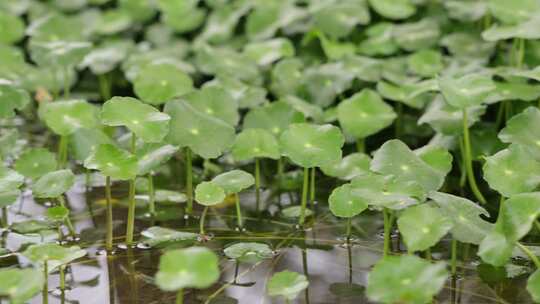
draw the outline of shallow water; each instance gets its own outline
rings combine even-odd
[[[382,218],[379,212],[366,212],[353,221],[354,239],[348,244],[343,238],[346,222],[335,219],[325,208],[326,203],[317,203],[316,216],[305,231],[297,229],[294,221],[274,216],[280,207],[276,199],[266,201],[270,212],[256,213],[253,192],[241,195],[247,232],[235,231],[235,218],[231,206],[220,206],[211,209],[207,221],[207,232],[213,235],[212,239],[200,244],[211,248],[222,257],[221,264],[222,273],[220,281],[209,289],[199,291],[191,290],[186,291],[185,303],[281,303],[265,295],[266,282],[274,272],[286,269],[303,273],[309,278],[309,288],[297,298],[297,303],[368,303],[364,290],[370,268],[380,259],[382,251]],[[103,189],[97,187],[86,193],[80,185],[70,191],[67,196],[75,227],[81,238],[76,244],[89,250],[88,256],[75,262],[68,268],[67,283],[71,289],[62,294],[56,288],[59,284],[59,274],[49,275],[49,303],[175,303],[175,294],[162,292],[152,284],[162,249],[140,247],[127,249],[118,248],[113,256],[102,255],[105,231]],[[507,268],[507,272],[513,274],[513,279],[497,278],[500,271],[481,264],[474,254],[474,248],[460,245],[459,278],[448,280],[443,290],[436,298],[436,303],[528,303],[532,302],[525,289],[528,267],[519,260]],[[158,205],[158,216],[154,220],[145,216],[146,207],[138,208],[137,233],[153,225],[198,232],[198,221],[195,217],[186,221],[182,215],[182,206]],[[222,250],[226,245],[240,241],[254,241],[268,243],[275,251],[275,258],[252,265],[239,264],[224,257]],[[45,213],[44,202],[35,202],[28,192],[18,202],[9,209],[10,222],[22,221]],[[127,210],[124,205],[117,203],[114,209],[115,225],[115,244],[122,246]],[[12,232],[3,232],[3,246],[15,252],[32,239]],[[449,239],[432,248],[432,259],[448,259],[449,249]],[[27,262],[14,254],[0,258],[0,263],[4,266]],[[395,233],[392,239],[392,250],[396,253],[403,252],[404,247]],[[115,185],[112,196],[117,199],[126,196],[124,185]],[[290,195],[284,194],[281,198],[281,205],[287,206]],[[30,303],[42,303],[42,295],[38,294]]]

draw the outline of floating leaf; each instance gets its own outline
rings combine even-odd
[[[27,258],[33,263],[42,266],[47,262],[49,273],[53,272],[58,266],[65,265],[86,255],[87,254],[86,250],[82,249],[78,246],[64,247],[55,243],[48,243],[44,244],[38,244],[29,246],[22,254],[23,256]]]
[[[409,0],[369,0],[370,5],[376,12],[384,17],[391,19],[405,19],[411,16],[416,12],[416,8],[413,3]]]
[[[432,297],[438,293],[443,287],[448,275],[446,268],[445,263],[439,262],[433,264],[416,256],[406,255],[401,256],[388,256],[380,260],[374,267],[370,273],[368,278],[367,293],[368,298],[372,301],[384,303],[426,303],[432,300]]]
[[[506,197],[510,197],[515,194],[532,191],[540,185],[540,161],[534,159],[528,150],[524,146],[513,144],[507,148],[485,159],[486,161],[483,167],[484,177],[492,189],[494,189]]]
[[[273,134],[264,129],[247,129],[238,134],[232,148],[232,154],[235,160],[240,161],[257,158],[265,158],[278,159],[280,156],[279,145]]]
[[[119,97],[115,96],[103,104],[101,115],[103,124],[110,126],[124,126],[128,128],[145,142],[159,142],[167,135],[170,117],[166,114],[160,112],[152,106],[144,104],[135,98],[127,97]]]
[[[282,296],[288,301],[295,299],[298,295],[301,292],[308,287],[309,283],[305,276],[295,272],[286,271],[282,271],[274,274],[268,282],[267,287],[268,295],[273,296]]]
[[[206,86],[201,89],[190,93],[182,97],[182,100],[186,100],[189,104],[199,111],[224,121],[232,126],[236,126],[239,120],[238,105],[232,96],[224,89],[216,86]]]
[[[402,234],[407,248],[410,252],[421,251],[425,250],[435,245],[453,226],[453,222],[438,209],[425,204],[407,208],[400,216],[397,222],[400,233]]]
[[[228,246],[224,248],[224,253],[228,258],[236,260],[243,263],[248,263],[253,264],[259,262],[263,260],[273,258],[274,254],[271,248],[267,244],[254,242],[242,242],[240,243],[236,243]]]
[[[301,206],[293,206],[285,208],[281,211],[282,215],[287,218],[296,218],[300,217],[301,213]],[[313,211],[312,211],[309,209],[305,209],[304,216],[307,217],[313,215]]]
[[[59,101],[48,103],[43,106],[42,116],[48,127],[52,129],[57,134],[63,136],[69,135],[82,128],[91,129],[98,125],[98,115],[97,110],[99,109],[83,100],[70,100],[68,101]]]
[[[60,196],[67,191],[73,186],[75,181],[75,177],[71,170],[61,170],[57,171],[50,172],[40,177],[32,186],[32,192],[35,197],[40,198],[56,198]]]
[[[337,109],[338,113],[338,119],[345,132],[357,138],[364,138],[377,132],[389,126],[395,119],[396,115],[391,106],[385,103],[376,92],[368,89],[365,89],[351,97],[340,102]]]
[[[219,156],[232,145],[235,136],[235,132],[233,127],[221,120],[199,111],[188,103],[180,100],[174,100],[166,103],[164,111],[172,117],[170,128],[171,130],[168,137],[168,141],[175,145],[182,147],[188,147],[196,153],[204,158],[215,158]]]
[[[442,210],[444,214],[448,216],[453,223],[453,225],[450,231],[453,237],[457,240],[464,243],[479,244],[485,236],[489,233],[492,228],[492,224],[484,220],[480,217],[481,215],[488,217],[489,213],[477,204],[467,199],[452,195],[440,192],[433,192],[428,195]]]
[[[102,144],[84,161],[84,166],[89,169],[99,170],[103,175],[108,176],[114,179],[127,180],[133,179],[137,175],[138,169],[138,165],[136,157],[128,152],[110,144]]]
[[[167,291],[174,291],[186,288],[195,288],[202,289],[207,288],[216,282],[219,278],[218,258],[214,252],[207,248],[203,247],[192,247],[185,249],[173,250],[165,252],[160,258],[159,269],[155,277],[156,283],[160,289]]]
[[[144,144],[141,148],[137,149],[136,154],[138,161],[138,175],[145,175],[156,169],[160,165],[168,161],[179,149],[178,147],[172,145],[166,144]]]
[[[134,80],[134,90],[136,95],[144,102],[154,105],[162,104],[172,99],[172,98],[181,96],[193,90],[193,83],[190,77],[185,73],[173,65],[167,64],[148,64],[139,71],[136,78]]]
[[[498,218],[493,230],[484,238],[480,244],[478,254],[484,261],[495,266],[504,266],[512,254],[513,248],[519,240],[527,234],[532,227],[532,225],[540,213],[540,192],[533,192],[531,193],[523,193],[512,196],[509,200],[504,201]]]
[[[210,206],[222,203],[226,196],[225,191],[223,188],[212,182],[202,182],[196,186],[195,193],[195,200],[200,204],[206,206]]]
[[[329,198],[329,206],[330,210],[334,215],[338,217],[349,218],[353,217],[359,214],[363,211],[368,208],[368,202],[365,201],[363,197],[356,195],[353,190],[354,188],[349,184],[346,184],[334,189],[331,194]]]
[[[255,181],[252,175],[242,170],[233,170],[218,175],[212,179],[212,183],[220,187],[224,190],[226,195],[240,192],[243,190],[248,188],[253,185]]]
[[[28,178],[35,179],[47,173],[55,170],[57,166],[57,163],[55,155],[44,148],[34,148],[28,150],[24,152],[20,156],[15,163],[14,167],[16,171]]]
[[[158,227],[157,225],[152,227],[148,228],[141,232],[143,239],[142,241],[146,244],[151,247],[155,247],[172,243],[181,242],[185,242],[190,243],[196,241],[199,235],[195,233],[179,231],[167,228]]]
[[[533,155],[538,155],[540,152],[540,135],[539,133],[532,131],[540,128],[540,111],[535,107],[529,107],[521,113],[512,117],[511,119],[506,122],[506,127],[500,131],[499,138],[506,143],[513,143],[521,145],[532,151]]]
[[[369,156],[363,153],[352,153],[342,158],[340,161],[322,166],[321,165],[321,169],[326,175],[338,178],[344,180],[351,180],[355,177],[359,175],[366,174],[369,170],[371,160]]]
[[[24,108],[30,101],[30,97],[28,93],[24,90],[20,89],[8,84],[4,84],[0,83],[0,118],[10,118],[15,116],[15,110],[20,110]]]
[[[289,127],[290,124],[304,122],[304,118],[302,114],[294,109],[288,104],[282,101],[278,101],[259,107],[253,109],[248,112],[244,118],[243,125],[244,129],[264,129],[270,132],[276,136],[278,136]]]
[[[36,269],[1,268],[0,271],[0,280],[2,283],[0,286],[0,297],[7,297],[10,301],[10,303],[17,304],[25,303],[35,295],[42,289],[44,281],[44,277],[42,272]]]
[[[318,125],[303,123],[290,125],[288,130],[282,133],[280,140],[280,144],[283,154],[291,159],[295,163],[305,168],[308,168],[325,165],[329,163],[333,163],[341,159],[342,153],[341,149],[344,143],[344,138],[339,128],[328,124],[324,125]]]

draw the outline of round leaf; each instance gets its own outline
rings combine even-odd
[[[88,253],[84,250],[77,246],[68,247],[64,247],[54,243],[48,243],[44,244],[31,245],[21,254],[24,256],[35,264],[42,265],[46,262],[48,265],[48,271],[53,272],[55,268],[61,265],[65,265],[86,255]]]
[[[355,177],[367,173],[369,170],[370,162],[371,160],[369,156],[363,153],[352,153],[342,158],[340,161],[323,166],[321,166],[321,169],[326,175],[338,178],[344,180],[351,180]]]
[[[206,86],[201,89],[194,91],[182,97],[182,99],[187,101],[192,106],[199,111],[205,113],[218,119],[220,119],[232,126],[236,126],[239,120],[238,105],[232,96],[225,90],[216,86]]]
[[[24,180],[24,176],[21,175],[15,171],[0,165],[0,193],[13,190],[19,187],[23,184]]]
[[[290,124],[304,122],[304,118],[302,114],[294,109],[288,104],[282,101],[278,101],[250,110],[246,115],[243,124],[244,129],[264,129],[270,132],[276,136],[278,136],[287,129]]]
[[[39,177],[43,175],[56,169],[57,163],[55,155],[46,149],[42,148],[34,148],[23,152],[16,162],[14,166],[15,170],[23,175],[28,178],[34,179]]]
[[[141,148],[136,151],[136,155],[138,160],[138,175],[145,175],[156,169],[160,165],[168,161],[179,149],[178,147],[169,144],[165,145],[159,144],[144,144]]]
[[[500,131],[499,136],[502,142],[520,144],[533,152],[533,155],[540,155],[540,135],[539,133],[531,131],[540,129],[540,111],[535,107],[529,107],[519,114],[514,116],[506,122],[506,127]]]
[[[235,160],[240,161],[257,158],[265,158],[278,159],[280,156],[278,143],[275,137],[270,132],[263,129],[246,129],[237,136],[232,148],[232,154]]]
[[[528,278],[527,283],[527,290],[531,295],[534,301],[536,302],[540,302],[540,270],[537,270]]]
[[[308,287],[309,283],[305,276],[295,272],[286,271],[282,271],[274,274],[268,282],[267,287],[268,295],[273,296],[281,296],[288,300],[292,300],[297,297],[299,293]]]
[[[132,179],[137,175],[138,169],[137,158],[128,152],[110,144],[102,144],[84,161],[84,166],[89,169],[99,170],[103,175],[108,176],[114,179],[127,180]]]
[[[15,116],[15,110],[20,110],[24,108],[28,104],[30,100],[30,96],[26,91],[12,86],[13,85],[4,84],[0,83],[0,118],[11,118]]]
[[[268,245],[263,243],[249,242],[241,242],[243,243],[238,243],[228,246],[224,249],[224,253],[228,258],[236,260],[240,262],[253,264],[263,260],[272,258],[274,255],[272,249]]]
[[[174,98],[185,94],[193,90],[193,83],[190,77],[185,73],[183,71],[172,65],[166,64],[148,64],[139,71],[134,81],[134,90],[137,96],[143,101],[150,104],[157,105],[162,104]]]
[[[35,197],[40,198],[56,198],[69,190],[73,186],[75,181],[75,177],[71,170],[60,170],[56,171],[50,172],[40,177],[32,186],[32,192]]]
[[[225,190],[219,186],[212,182],[203,182],[198,184],[195,190],[195,200],[202,205],[206,206],[210,206],[218,204],[222,202],[226,198]]]
[[[225,192],[225,194],[231,194],[240,192],[243,190],[248,188],[253,185],[255,181],[252,175],[242,170],[234,170],[220,174],[212,179],[212,183],[222,188]]]
[[[97,108],[82,100],[70,100],[68,101],[59,101],[47,103],[43,106],[42,116],[48,127],[52,129],[57,134],[63,136],[69,135],[82,128],[91,129],[98,125]]]
[[[455,107],[461,109],[482,104],[486,99],[496,88],[491,76],[482,74],[469,74],[461,77],[455,77],[447,76],[439,78],[439,86],[446,102]]]
[[[376,12],[384,17],[391,19],[405,19],[411,16],[416,12],[416,8],[413,4],[411,0],[369,0],[370,5]]]
[[[36,269],[1,268],[0,271],[0,280],[2,283],[0,286],[0,297],[6,297],[13,303],[25,303],[29,300],[42,289],[44,281],[44,277],[42,272]]]
[[[353,217],[359,214],[363,211],[368,208],[368,203],[364,199],[364,198],[354,194],[353,187],[349,184],[346,184],[334,189],[331,194],[329,198],[329,206],[330,210],[334,215],[338,217],[349,218]]]

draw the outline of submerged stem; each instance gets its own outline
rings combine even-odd
[[[106,185],[105,189],[106,199],[106,203],[107,207],[106,212],[107,221],[106,226],[107,231],[106,234],[106,250],[110,252],[111,250],[112,252],[113,244],[113,212],[111,194],[111,180],[110,176],[106,176]]]
[[[352,223],[352,219],[350,216],[348,219],[347,217],[346,230],[347,242],[349,242],[351,237]]]
[[[183,304],[183,302],[184,294],[183,289],[179,289],[177,293],[176,300],[175,304]]]
[[[126,242],[128,246],[133,244],[134,234],[135,209],[135,185],[136,177],[129,181],[129,200],[128,215],[126,231]],[[131,140],[131,153],[135,155],[136,141],[136,137],[135,133],[132,133]]]
[[[465,108],[462,113],[463,113],[463,144],[464,152],[465,160],[464,158],[468,182],[471,189],[476,198],[478,199],[481,204],[486,204],[486,201],[479,189],[476,182],[472,165],[472,156],[470,139],[467,119],[467,112]]]
[[[305,211],[307,203],[308,182],[309,178],[309,168],[305,167],[304,170],[303,186],[302,191],[301,206],[301,210],[299,220],[299,224],[301,227],[304,223],[305,217]]]
[[[204,226],[205,228],[205,221],[206,215],[208,211],[208,206],[204,206],[206,207],[204,208],[202,214],[200,218],[200,235],[204,235],[205,233]]]
[[[383,256],[386,257],[389,253],[390,240],[391,220],[388,209],[384,207],[383,211],[384,229],[384,235],[383,252]]]
[[[148,180],[149,184],[148,188],[149,202],[149,212],[151,216],[154,216],[156,212],[155,209],[155,190],[154,188],[153,175],[151,171],[148,175]]]
[[[535,265],[536,269],[540,269],[540,261],[537,256],[524,245],[519,242],[517,242],[517,246],[528,256]]]
[[[235,201],[237,217],[237,223],[239,228],[242,228],[243,226],[243,222],[240,203],[238,192],[234,194],[235,198]]]
[[[65,219],[65,224],[68,229],[69,233],[71,237],[75,237],[76,233],[74,227],[72,223],[69,214]],[[62,207],[66,207],[66,203],[64,198],[62,194],[58,197],[58,201]]]
[[[65,289],[65,265],[61,265],[59,268],[60,284],[60,288],[63,292]]]
[[[48,304],[48,262],[46,259],[43,264],[44,278],[44,283],[42,291],[42,303],[44,304]]]
[[[186,212],[189,216],[190,215],[192,214],[193,206],[193,188],[192,167],[192,157],[191,150],[188,146],[185,149],[185,154],[186,176],[186,187],[187,203]]]
[[[451,244],[451,272],[452,276],[455,276],[456,274],[457,262],[457,240],[454,238],[453,237]]]
[[[255,178],[256,198],[256,209],[257,213],[259,211],[260,203],[260,162],[258,158],[255,158]]]

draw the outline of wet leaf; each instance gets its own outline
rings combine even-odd
[[[473,106],[478,106],[485,102],[487,98],[496,88],[491,76],[482,74],[470,74],[460,77],[443,76],[439,78],[439,86],[446,102],[455,107],[462,109]]]
[[[327,165],[321,166],[321,169],[326,175],[338,178],[344,180],[351,180],[355,177],[359,175],[365,174],[369,171],[369,167],[371,160],[369,156],[363,153],[353,153],[343,157],[339,162],[331,163]]]
[[[212,182],[202,182],[196,186],[195,193],[195,200],[200,204],[206,206],[210,206],[222,203],[226,196],[225,191],[223,188]]]
[[[193,90],[193,82],[189,76],[177,67],[169,64],[147,64],[138,72],[133,84],[135,93],[143,102],[154,105],[162,104],[174,98],[190,92]]]
[[[178,147],[172,145],[166,144],[144,144],[141,148],[137,149],[136,154],[138,161],[138,175],[145,175],[157,169],[158,166],[167,162],[179,149]]]
[[[329,206],[330,210],[335,216],[345,218],[350,218],[355,216],[359,214],[363,211],[368,208],[368,202],[364,200],[364,198],[356,194],[353,190],[354,188],[349,184],[345,184],[341,186],[334,189],[331,194],[329,198]]]
[[[219,156],[233,144],[235,135],[234,128],[223,121],[212,116],[199,111],[188,103],[180,100],[176,100],[166,103],[164,111],[171,116],[170,132],[168,137],[168,141],[173,144],[182,147],[188,147],[196,153],[204,158],[215,158]]]
[[[102,144],[85,160],[84,165],[87,169],[99,170],[103,175],[108,176],[114,179],[127,180],[132,179],[138,174],[138,165],[136,157],[128,152],[110,144]]]
[[[409,0],[369,0],[371,7],[379,14],[384,17],[391,19],[405,19],[411,16],[416,12],[416,8],[413,3]]]
[[[98,108],[83,100],[69,100],[67,101],[56,101],[43,105],[42,117],[45,121],[48,127],[53,130],[57,134],[63,136],[69,135],[80,129],[91,129],[97,127],[99,123],[98,116]]]
[[[324,125],[317,125],[305,123],[291,124],[287,130],[281,134],[280,141],[280,146],[283,154],[291,159],[295,163],[303,167],[308,168],[324,165],[335,162],[341,159],[342,153],[341,149],[344,143],[344,138],[339,128],[328,124]]]
[[[64,247],[54,243],[50,243],[46,244],[38,244],[29,246],[22,254],[25,257],[29,259],[32,263],[43,267],[44,263],[47,263],[49,273],[53,272],[58,266],[69,264],[71,262],[85,256],[87,254],[86,250],[82,249],[78,246]]]
[[[143,237],[143,242],[151,247],[156,247],[170,243],[181,242],[186,242],[190,243],[196,241],[199,235],[195,233],[179,231],[167,228],[157,227],[159,226],[153,226],[142,231],[141,234]]]
[[[280,156],[279,145],[274,135],[265,129],[246,129],[237,135],[232,148],[232,154],[235,160],[240,161],[258,158],[265,158],[278,159]]]
[[[292,300],[296,298],[298,294],[308,287],[309,283],[305,276],[295,272],[286,271],[282,271],[274,274],[269,280],[267,285],[267,289],[268,295],[273,296],[281,296],[288,300]]]
[[[25,303],[29,300],[41,290],[44,282],[43,273],[36,269],[1,268],[0,271],[0,281],[2,281],[2,285],[0,287],[0,296],[9,298],[11,304],[20,304]]]
[[[160,112],[152,106],[145,104],[134,98],[128,97],[119,97],[115,96],[103,104],[101,115],[102,123],[109,126],[125,126],[139,137],[146,142],[160,142],[167,134],[169,130],[169,121],[171,118],[167,114]]]
[[[243,125],[244,129],[264,129],[270,132],[276,136],[280,135],[288,128],[290,124],[304,122],[304,116],[288,104],[282,101],[278,101],[259,107],[253,109],[248,112],[244,118]]]
[[[225,90],[217,86],[207,86],[183,96],[181,100],[186,100],[189,104],[199,111],[216,118],[224,121],[232,126],[236,126],[239,120],[238,105],[237,101]]]
[[[75,177],[71,170],[61,170],[57,171],[50,172],[40,177],[32,186],[32,192],[34,197],[41,198],[56,198],[68,191],[75,183]]]
[[[379,95],[374,91],[366,89],[340,102],[337,109],[338,113],[338,119],[345,133],[358,138],[363,138],[376,133],[392,124],[396,116],[391,106],[385,103]]]
[[[399,302],[408,303],[427,303],[442,289],[448,276],[446,269],[445,263],[439,262],[433,264],[418,257],[409,255],[401,256],[389,256],[382,259],[376,264],[368,276],[367,295],[370,300],[383,303],[395,303]]]
[[[207,248],[203,247],[191,247],[186,249],[172,250],[166,252],[160,257],[159,270],[155,275],[156,283],[160,289],[167,291],[173,291],[186,288],[192,288],[203,289],[209,287],[217,281],[220,273],[218,265],[218,258],[214,252]]]
[[[255,182],[254,178],[251,174],[246,172],[242,170],[233,170],[218,175],[211,180],[212,183],[220,187],[224,190],[226,195],[240,192],[252,186]]]
[[[242,242],[240,243],[236,243],[225,247],[224,253],[228,258],[236,260],[239,262],[253,264],[261,261],[267,259],[271,259],[274,255],[273,251],[267,244],[254,242]]]
[[[437,244],[442,237],[447,234],[449,230],[453,227],[453,222],[438,209],[425,204],[413,206],[406,209],[400,216],[397,222],[400,233],[402,234],[406,245],[409,252],[422,251],[427,249]]]
[[[57,163],[55,155],[44,148],[34,148],[24,151],[16,161],[14,167],[15,170],[23,175],[28,178],[35,179],[47,173],[55,170],[57,166]]]

